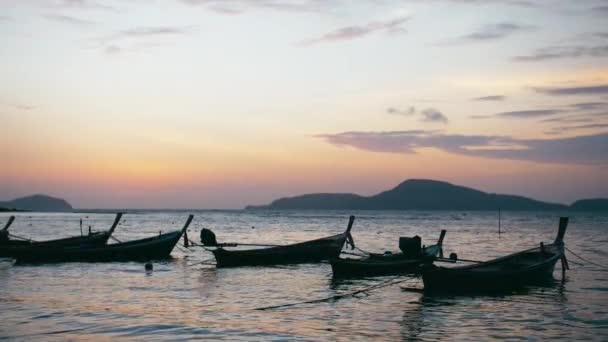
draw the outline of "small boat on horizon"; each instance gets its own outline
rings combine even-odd
[[[42,241],[37,241],[20,238],[16,238],[9,232],[9,228],[15,220],[15,216],[10,216],[8,221],[0,231],[0,257],[13,257],[13,254],[16,249],[21,250],[21,248],[61,247],[72,247],[76,246],[91,247],[104,246],[117,227],[123,213],[118,212],[109,230],[98,232],[91,232],[87,235],[76,236],[58,239]]]
[[[189,215],[188,219],[181,230],[171,232],[152,237],[136,240],[98,246],[44,246],[15,248],[13,251],[13,257],[20,263],[76,262],[131,261],[139,260],[144,261],[168,258],[173,249],[179,240],[186,231],[193,219],[194,215]]]
[[[264,266],[305,263],[311,263],[325,261],[339,256],[345,243],[354,243],[350,234],[355,218],[354,216],[350,216],[347,228],[343,233],[327,237],[304,242],[286,245],[273,245],[266,248],[243,250],[229,250],[225,247],[233,247],[249,245],[254,247],[255,244],[221,243],[217,243],[214,233],[207,229],[201,230],[201,243],[214,254],[216,261],[216,267]]]
[[[554,241],[549,244],[540,243],[540,246],[491,260],[470,265],[455,267],[449,267],[431,266],[422,273],[425,292],[464,292],[487,291],[518,288],[528,285],[542,284],[553,279],[553,272],[557,261],[561,259],[563,272],[569,267],[564,254],[565,246],[563,240],[568,223],[568,217],[560,217],[558,233]]]
[[[358,259],[350,258],[339,258],[331,259],[330,261],[334,278],[346,278],[357,277],[378,276],[400,274],[415,274],[420,272],[425,267],[430,265],[438,256],[443,257],[442,244],[447,230],[442,230],[439,238],[437,244],[425,247],[420,247],[420,238],[417,239],[417,245],[409,248],[402,248],[402,253],[388,254],[370,254],[366,257]],[[415,240],[411,238],[409,240]]]

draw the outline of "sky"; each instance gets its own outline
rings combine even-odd
[[[41,192],[66,199],[76,208],[241,208],[249,204],[264,204],[280,197],[317,192],[351,192],[370,196],[412,178],[437,179],[490,192],[516,194],[553,202],[570,203],[581,198],[608,197],[608,1],[524,0],[155,0],[0,0],[0,201]]]

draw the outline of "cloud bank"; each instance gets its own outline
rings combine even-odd
[[[527,161],[546,163],[571,164],[597,164],[608,165],[608,155],[603,147],[608,146],[608,132],[592,135],[552,139],[521,139],[505,136],[465,135],[439,133],[434,131],[411,130],[403,131],[369,132],[359,131],[330,134],[320,134],[313,136],[335,146],[348,146],[367,151],[378,152],[413,154],[420,148],[435,148],[450,153],[478,157]]]

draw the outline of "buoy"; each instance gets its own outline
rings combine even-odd
[[[153,269],[153,264],[151,263],[146,263],[145,266],[145,270],[148,271],[152,271]]]
[[[456,253],[452,253],[449,255],[449,259],[453,261],[457,261],[458,259],[458,257]]]

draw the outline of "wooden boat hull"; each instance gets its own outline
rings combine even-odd
[[[361,277],[406,274],[415,274],[420,273],[423,268],[431,265],[439,250],[435,253],[429,253],[422,257],[413,259],[400,253],[388,256],[374,256],[362,259],[344,259],[338,258],[330,260],[331,265],[334,278],[342,278]]]
[[[545,284],[552,280],[555,264],[559,258],[556,258],[551,261],[523,269],[518,270],[495,272],[465,272],[445,267],[433,267],[423,272],[423,276],[424,290],[433,292],[473,292],[503,290],[518,288],[530,285],[541,284]]]
[[[14,240],[10,240],[0,246],[0,257],[14,257],[15,250],[19,250],[22,248],[32,248],[55,247],[74,247],[78,246],[87,247],[93,247],[102,246],[106,244],[110,236],[109,232],[99,232],[98,233],[94,233],[85,236],[71,237],[63,239],[52,240],[37,242]]]
[[[330,260],[331,265],[334,278],[347,278],[405,274],[417,274],[421,272],[423,268],[430,266],[435,258],[441,253],[443,240],[447,231],[442,230],[437,244],[423,248],[420,255],[416,257],[409,256],[402,253],[388,255],[378,254],[373,254],[361,259],[343,258],[337,258]]]
[[[56,248],[65,247],[80,247],[82,248],[97,247],[105,245],[117,226],[123,214],[121,213],[117,213],[114,222],[108,231],[96,232],[90,233],[87,235],[70,237],[66,238],[43,241],[30,241],[9,239],[0,243],[0,257],[15,257],[16,251],[21,251],[25,248],[30,249],[35,249],[45,247],[52,247]],[[10,225],[13,221],[14,217],[11,218],[7,224],[2,230],[7,232]]]
[[[340,234],[334,236],[306,242],[289,245],[259,249],[245,250],[227,250],[223,248],[218,248],[212,251],[215,257],[218,268],[225,267],[256,266],[278,265],[283,264],[314,263],[338,257],[346,239],[346,234]]]
[[[563,239],[568,222],[568,218],[561,218],[557,237],[553,243],[548,245],[540,244],[540,247],[534,248],[477,264],[458,267],[441,267],[433,266],[423,272],[424,290],[428,292],[474,292],[512,289],[537,284],[543,284],[553,279],[553,273],[556,262],[564,257],[564,247]]]
[[[97,247],[84,246],[74,247],[53,247],[19,248],[14,250],[14,256],[19,263],[29,262],[42,263],[46,262],[87,261],[112,261],[145,260],[167,258],[178,241],[181,236],[181,232],[173,232],[155,237],[122,243],[111,244]]]
[[[16,248],[12,251],[18,263],[36,263],[59,262],[91,262],[114,261],[142,261],[168,258],[173,249],[186,230],[192,220],[193,216],[191,215],[182,230],[158,235],[154,237],[131,241],[94,247],[81,245],[77,247],[58,247],[54,246],[48,247],[33,247]]]
[[[215,248],[211,250],[216,258],[216,267],[220,268],[227,267],[279,265],[287,264],[312,263],[328,260],[339,256],[344,245],[348,240],[354,247],[354,243],[350,234],[355,218],[354,216],[350,216],[347,228],[343,233],[323,238],[289,245],[257,249],[243,250],[228,250],[223,247],[228,246],[234,246],[239,244],[217,244],[214,237],[209,241],[213,241],[213,245],[207,245]],[[200,240],[204,243],[202,236]]]

